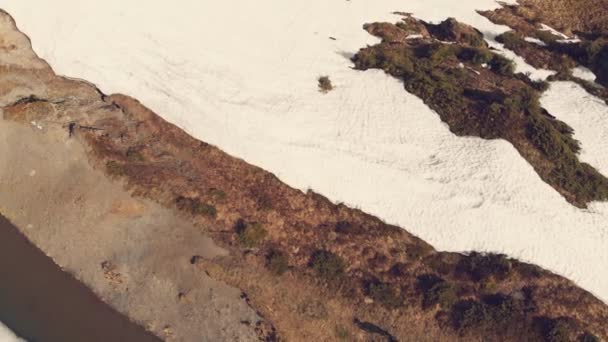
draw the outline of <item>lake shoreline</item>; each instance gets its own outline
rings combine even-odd
[[[24,237],[14,225],[0,215],[0,272],[3,276],[0,285],[0,321],[21,338],[31,341],[151,341],[161,341],[159,339],[113,309],[101,300],[87,287],[69,274],[63,271],[47,256]]]

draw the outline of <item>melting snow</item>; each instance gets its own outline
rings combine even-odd
[[[578,84],[571,82],[552,82],[551,86],[541,99],[541,104],[553,115],[563,121],[568,123],[575,131],[575,136],[581,143],[582,150],[580,155],[580,159],[594,167],[604,175],[608,175],[608,107],[604,101],[589,94]]]
[[[543,41],[537,38],[529,37],[524,37],[525,41],[530,42],[536,44],[540,46],[547,46]]]
[[[419,34],[413,34],[408,36],[407,35],[406,39],[419,39],[423,38],[423,35]]]
[[[579,78],[592,82],[595,82],[596,76],[592,71],[587,68],[582,66],[579,66],[572,69],[572,75]]]
[[[565,40],[569,40],[570,38],[570,37],[564,34],[545,24],[542,24],[541,22],[541,30],[546,31],[548,31],[557,36],[559,36],[561,37]]]

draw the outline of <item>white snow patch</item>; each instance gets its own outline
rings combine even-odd
[[[436,22],[452,16],[481,30],[489,39],[509,29],[495,25],[475,12],[500,6],[493,0],[410,0],[342,1],[310,0],[305,2],[228,0],[219,2],[184,0],[177,7],[151,0],[143,8],[139,2],[78,0],[35,1],[6,0],[2,6],[15,17],[20,28],[32,38],[34,49],[61,74],[90,80],[106,92],[120,92],[133,96],[170,121],[186,129],[191,134],[270,171],[289,184],[302,189],[311,188],[331,198],[358,207],[405,228],[443,250],[456,251],[475,250],[501,252],[529,261],[568,277],[606,301],[608,295],[608,203],[593,203],[587,211],[575,208],[544,182],[508,142],[456,137],[421,100],[405,92],[402,83],[376,70],[365,72],[354,71],[348,58],[360,48],[379,41],[360,28],[368,21],[395,21],[392,11],[400,10],[414,13],[417,18]],[[317,91],[316,75],[328,74],[339,87],[325,96]],[[551,72],[536,70],[517,58],[518,70],[543,78]],[[599,122],[597,129],[605,134],[608,125]],[[511,51],[503,52],[510,58],[516,57]],[[336,42],[326,36],[341,36]]]
[[[548,25],[541,23],[541,30],[546,31],[548,31],[557,36],[559,36],[563,38],[565,40],[569,40],[570,38],[570,37],[556,30]]]
[[[608,107],[604,101],[594,96],[587,93],[584,88],[575,83],[571,82],[559,81],[561,82],[552,82],[549,90],[545,92],[541,99],[541,104],[553,115],[559,119],[569,124],[575,131],[574,137],[580,141],[582,149],[580,155],[580,159],[594,167],[604,175],[608,175]],[[606,227],[608,230],[608,222],[606,222]]]
[[[543,41],[537,38],[531,37],[525,37],[524,40],[528,42],[536,44],[540,46],[548,46]]]
[[[467,70],[468,70],[478,75],[482,74],[478,71],[472,68],[468,67],[467,66]]]
[[[423,35],[419,34],[411,34],[413,35],[409,35],[405,38],[408,39],[419,39],[423,38]]]
[[[596,78],[596,75],[589,69],[585,67],[581,66],[578,66],[572,69],[572,75],[574,76],[590,82],[595,82]]]
[[[577,43],[581,42],[581,39],[577,37],[569,39],[563,39],[555,40],[559,43],[569,44],[573,43]]]

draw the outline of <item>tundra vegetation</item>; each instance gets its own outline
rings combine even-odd
[[[555,189],[574,205],[584,208],[588,202],[608,200],[608,179],[589,165],[579,161],[578,156],[580,149],[579,142],[573,138],[573,128],[552,116],[541,107],[539,99],[542,91],[548,88],[546,82],[532,81],[527,75],[514,73],[513,61],[490,49],[479,32],[473,28],[450,19],[436,25],[407,18],[396,25],[380,23],[366,25],[364,29],[382,39],[381,43],[361,49],[352,60],[358,70],[381,69],[387,73],[402,80],[406,90],[419,97],[447,123],[453,133],[462,136],[476,136],[487,139],[504,139],[512,143],[520,153],[534,168],[541,178]],[[593,44],[584,49],[586,59],[597,64],[605,52],[602,46]],[[500,38],[510,46],[528,43],[516,34],[506,34]],[[421,30],[423,38],[407,39],[414,29]],[[549,44],[556,39],[545,36]]]
[[[554,8],[544,3],[533,0],[527,0],[517,6],[511,5],[505,5],[497,10],[479,12],[495,23],[508,26],[513,30],[499,35],[496,40],[525,59],[525,61],[534,67],[554,70],[558,72],[549,80],[566,80],[576,82],[584,88],[591,94],[601,98],[608,104],[608,74],[608,22],[605,11],[588,11],[583,15],[593,17],[588,21],[581,20],[580,13],[576,14],[570,13],[578,10],[578,3],[563,2],[559,6]],[[578,65],[583,66],[591,70],[596,76],[595,83],[579,78],[572,75],[572,68]],[[551,25],[556,25],[576,39],[567,40],[542,26],[544,20],[548,20]],[[542,44],[527,41],[526,37],[537,38]]]

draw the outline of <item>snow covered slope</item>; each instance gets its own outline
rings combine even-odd
[[[535,263],[575,280],[580,285],[608,302],[608,203],[593,203],[587,211],[574,208],[539,178],[508,142],[456,137],[421,100],[405,92],[401,83],[377,71],[359,72],[351,69],[350,56],[360,48],[377,41],[361,28],[365,22],[398,20],[393,11],[413,12],[420,19],[438,21],[450,16],[479,28],[489,38],[507,30],[476,14],[475,10],[496,8],[494,0],[371,0],[309,0],[304,2],[231,0],[217,1],[183,0],[176,4],[159,1],[107,0],[102,2],[90,0],[2,0],[0,6],[14,16],[21,30],[32,38],[34,48],[58,73],[95,82],[105,93],[119,92],[134,96],[168,120],[179,125],[194,136],[272,172],[292,186],[313,189],[331,198],[363,209],[393,223],[398,224],[443,250],[457,251],[478,250],[501,252]],[[608,127],[605,120],[569,122],[564,113],[555,114],[581,131],[586,160],[605,171],[606,151],[586,134],[606,134]],[[563,92],[556,85],[542,103],[551,110],[560,111]],[[325,95],[317,91],[317,76],[329,75],[337,89]],[[606,105],[580,105],[593,113],[572,113],[574,121],[582,115],[600,116]],[[519,70],[532,71],[540,78],[549,72],[535,71],[517,58]],[[595,101],[587,97],[576,101]]]
[[[561,120],[569,123],[571,127],[575,129],[576,137],[581,143],[582,150],[580,156],[580,160],[593,166],[604,175],[608,175],[608,107],[603,100],[588,94],[582,87],[575,83],[571,82],[553,82],[550,88],[541,99],[542,105],[552,114]]]
[[[0,322],[0,342],[18,342],[23,341],[23,340],[14,335],[15,334],[11,331],[5,326]]]

